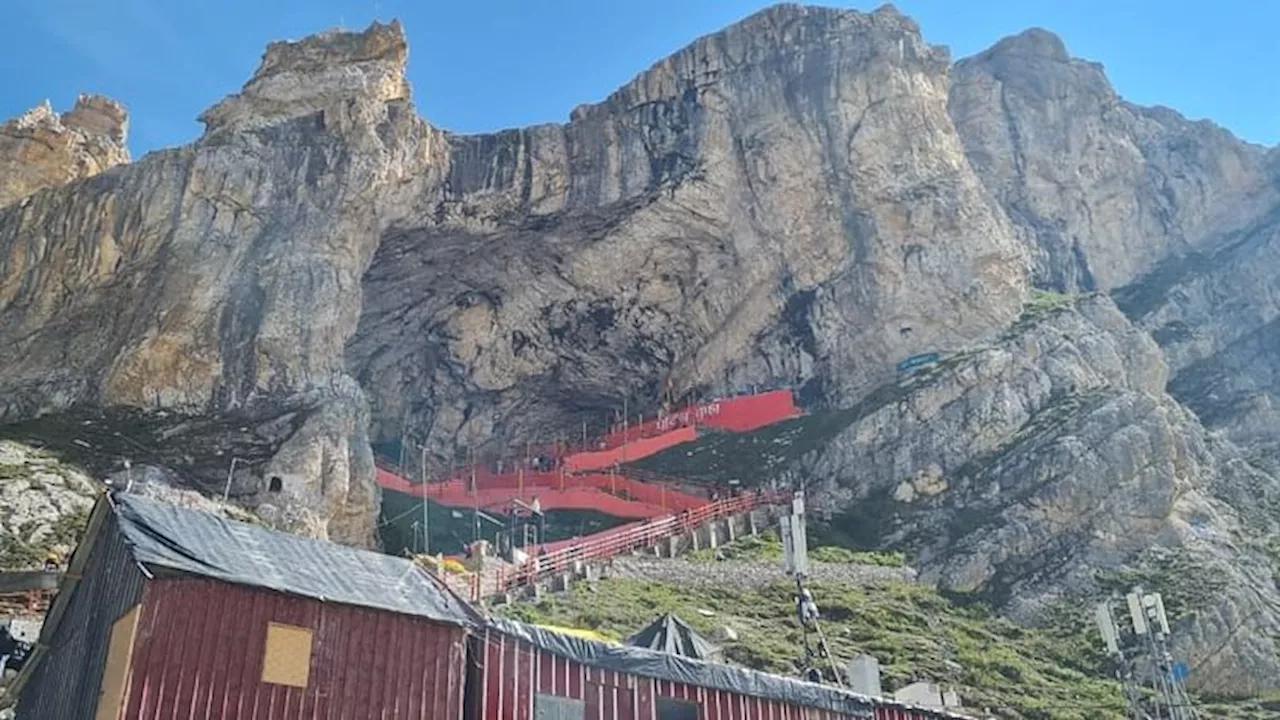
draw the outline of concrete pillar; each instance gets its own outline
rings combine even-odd
[[[756,511],[750,511],[747,516],[749,530],[749,534],[754,537],[758,535],[758,528],[756,515]]]
[[[680,536],[673,536],[668,539],[668,558],[674,558],[678,555]]]
[[[726,519],[727,541],[730,543],[734,542],[735,538],[734,523],[735,518],[730,517]]]
[[[857,693],[874,697],[879,697],[883,695],[881,683],[880,667],[878,661],[875,657],[866,654],[853,657],[848,664],[848,673],[850,689]]]

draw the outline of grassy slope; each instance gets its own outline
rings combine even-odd
[[[818,583],[812,588],[823,614],[825,632],[838,658],[866,652],[880,659],[886,689],[892,690],[916,679],[931,679],[960,687],[967,706],[988,707],[1003,717],[1070,719],[1123,718],[1120,687],[1098,675],[1101,659],[1088,638],[1072,630],[1029,630],[995,617],[981,605],[957,606],[930,589],[904,582],[868,587]],[[675,612],[706,635],[726,625],[738,632],[738,640],[724,644],[727,659],[751,668],[791,674],[802,647],[802,635],[794,617],[793,586],[779,583],[748,592],[726,589],[694,593],[672,585],[624,580],[604,580],[593,586],[577,585],[571,593],[546,597],[535,604],[519,604],[502,609],[503,614],[528,621],[590,628],[621,640],[663,612]],[[749,539],[726,549],[725,558],[776,563],[782,549],[775,539]],[[854,554],[842,548],[814,548],[812,557],[833,560],[851,559],[885,565],[899,564],[902,557],[889,554]],[[716,562],[705,551],[689,557],[696,562]],[[698,610],[715,612],[709,618]]]
[[[990,708],[1002,717],[1072,719],[1123,718],[1119,686],[1095,676],[1092,656],[1079,640],[1023,629],[993,617],[978,608],[958,608],[928,589],[906,583],[869,588],[816,584],[813,589],[825,619],[824,628],[837,658],[866,652],[880,659],[887,688],[898,688],[915,678],[939,680],[961,686],[966,705]],[[591,628],[620,639],[641,627],[661,612],[674,611],[701,632],[711,633],[722,624],[738,631],[738,641],[724,644],[729,660],[749,667],[790,674],[801,646],[801,633],[793,618],[792,587],[782,583],[751,592],[709,591],[697,596],[670,585],[606,579],[593,588],[580,584],[570,594],[546,598],[536,604],[507,607],[506,614],[523,620]],[[698,609],[715,611],[715,617],[705,618]]]
[[[1052,626],[1030,630],[993,615],[984,605],[956,603],[925,587],[903,582],[864,587],[839,584],[814,584],[812,588],[823,614],[824,629],[838,658],[866,652],[880,659],[886,691],[920,678],[957,686],[968,708],[989,708],[997,717],[1069,720],[1123,718],[1123,698],[1118,684],[1108,679],[1098,641],[1088,623],[1087,608],[1062,608]],[[612,579],[590,585],[578,584],[570,593],[546,596],[540,601],[503,607],[499,613],[525,621],[591,629],[621,640],[664,612],[674,612],[708,636],[726,625],[738,632],[737,641],[723,643],[728,660],[752,668],[791,674],[802,647],[802,634],[794,619],[793,586],[779,583],[748,592],[732,589],[694,591],[668,584]],[[1271,701],[1202,706],[1208,717],[1256,720],[1280,717],[1280,702]],[[775,538],[749,539],[724,549],[722,558],[776,563],[782,552]],[[822,547],[811,551],[811,557],[895,565],[902,557],[891,554],[854,554],[841,548]],[[706,551],[688,557],[695,562],[716,562]]]

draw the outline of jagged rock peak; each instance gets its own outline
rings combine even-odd
[[[47,100],[20,116],[0,126],[0,207],[16,202],[40,190],[98,174],[116,165],[129,162],[130,157],[125,144],[128,128],[128,112],[116,101],[97,95],[81,95],[72,111],[59,115]]]
[[[1052,86],[1056,92],[1063,90],[1052,83],[1070,82],[1073,90],[1084,90],[1105,98],[1110,102],[1121,102],[1100,63],[1072,57],[1064,42],[1058,35],[1042,28],[1031,28],[1002,39],[985,51],[957,61],[956,82],[965,82],[967,74],[980,68],[1003,82],[1012,82],[1046,91]]]
[[[295,42],[276,42],[269,45],[259,68],[240,93],[230,96],[203,113],[198,119],[206,124],[206,137],[222,132],[253,130],[319,112],[347,101],[387,102],[409,100],[410,89],[405,73],[408,56],[408,46],[400,21],[383,24],[376,21],[363,31],[330,30]]]
[[[805,69],[801,60],[809,53],[858,50],[856,54],[870,58],[881,57],[900,63],[922,62],[932,70],[944,72],[950,61],[947,48],[929,45],[924,41],[917,23],[887,4],[870,13],[844,9],[786,3],[768,7],[720,31],[702,37],[651,67],[600,103],[578,106],[571,115],[575,121],[598,115],[616,115],[644,105],[683,97],[686,92],[707,86],[720,77],[761,65],[775,65],[779,73],[798,75]]]
[[[1029,56],[1043,58],[1059,62],[1069,62],[1071,58],[1062,39],[1055,34],[1042,28],[1030,28],[1018,34],[1004,38],[979,56],[989,58],[1000,55],[1013,56]]]
[[[397,19],[388,24],[375,21],[362,32],[334,29],[309,36],[300,41],[279,41],[270,43],[265,52],[262,64],[254,76],[254,80],[286,71],[313,72],[337,65],[371,62],[393,62],[403,67],[407,60],[408,47],[401,23]]]
[[[62,122],[68,128],[82,131],[90,135],[98,135],[108,138],[122,146],[126,140],[128,128],[128,113],[121,104],[107,97],[96,95],[81,95],[73,109],[61,117]]]

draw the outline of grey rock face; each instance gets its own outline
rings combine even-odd
[[[1131,282],[1163,260],[1188,252],[1252,222],[1277,200],[1276,189],[1267,182],[1263,148],[1244,144],[1210,122],[1191,122],[1169,109],[1136,107],[1117,96],[1098,64],[1070,58],[1060,39],[1038,28],[1006,39],[981,54],[957,62],[952,74],[950,110],[971,165],[1008,213],[1035,257],[1037,285],[1068,291],[1108,290]]]
[[[321,519],[345,518],[327,529],[338,539],[369,542],[377,504],[362,393],[345,375],[342,352],[359,315],[360,277],[381,236],[380,192],[421,168],[424,127],[401,93],[406,50],[399,26],[374,26],[362,34],[327,35],[269,49],[260,71],[241,93],[207,112],[208,134],[191,147],[157,153],[113,173],[36,196],[0,211],[0,403],[0,421],[14,421],[66,410],[78,404],[133,407],[235,417],[252,424],[287,406],[310,416],[286,442],[275,465],[256,468],[264,485],[269,471],[283,474],[294,501],[315,509]]]
[[[887,8],[872,14],[787,6],[764,11],[659,63],[600,104],[576,109],[570,123],[478,137],[448,137],[448,172],[385,238],[365,278],[365,310],[347,360],[371,398],[377,438],[397,439],[404,426],[442,454],[487,440],[575,435],[588,414],[595,423],[631,396],[650,412],[667,378],[679,391],[728,389],[769,382],[807,383],[815,399],[846,401],[904,357],[933,348],[958,346],[1008,325],[1026,293],[1026,260],[1009,224],[969,168],[946,110],[948,57],[922,40],[914,23]]]
[[[1280,629],[1280,589],[1265,550],[1265,539],[1278,529],[1280,482],[1246,464],[1230,444],[1207,435],[1195,416],[1163,393],[1166,368],[1155,342],[1127,322],[1105,297],[1078,300],[1075,308],[1055,311],[997,343],[964,354],[890,404],[858,420],[806,463],[806,473],[823,481],[824,493],[817,506],[853,508],[836,522],[868,544],[912,550],[922,579],[952,591],[984,593],[1022,621],[1036,622],[1055,606],[1126,589],[1123,578],[1139,578],[1179,601],[1181,652],[1196,665],[1201,687],[1246,692],[1273,686],[1280,664],[1272,639]]]
[[[1194,505],[1195,542],[1175,542],[1177,562],[1224,582],[1229,600],[1203,612],[1194,625],[1192,642],[1217,647],[1222,636],[1240,637],[1246,617],[1274,615],[1272,572],[1261,547],[1274,540],[1280,446],[1275,435],[1277,386],[1274,252],[1280,224],[1276,153],[1240,142],[1208,122],[1193,123],[1164,108],[1139,108],[1118,99],[1097,65],[1070,59],[1060,41],[1043,31],[1029,31],[955,66],[950,109],[972,165],[1009,214],[1036,258],[1036,283],[1058,289],[1113,289],[1120,308],[1162,346],[1169,370],[1168,391],[1195,412],[1195,417],[1149,385],[1142,399],[1109,382],[1086,414],[1076,411],[1069,433],[1085,440],[1081,447],[1030,442],[983,476],[1015,480],[1015,488],[1057,477],[1049,488],[1087,476],[1106,478],[1115,495],[1106,501],[1106,511],[1163,517]],[[1112,541],[1127,534],[1167,551],[1172,534],[1166,521],[1138,526],[1100,518],[1071,491],[1033,491],[1036,511],[1066,501],[1069,509],[1056,520],[1057,540],[1034,531],[1036,514],[1002,508],[997,525],[989,525],[993,505],[979,503],[972,517],[987,517],[982,532],[939,555],[938,580],[961,587],[1005,587],[1015,603],[1033,607],[1047,587],[1084,587],[1088,568],[1107,568],[1138,548],[1119,549]],[[1254,640],[1231,640],[1229,652],[1204,657],[1207,687],[1229,687],[1252,693],[1256,680],[1244,669],[1264,660],[1273,669],[1273,623],[1249,629]],[[1029,553],[1036,546],[1055,563],[1081,562],[1078,578],[1064,568],[1059,581],[1045,583]],[[1051,461],[1072,471],[1035,470]],[[1204,519],[1214,513],[1228,519],[1218,524]],[[1141,460],[1142,473],[1122,471]],[[1201,422],[1227,439],[1205,434]],[[1074,526],[1083,537],[1068,536]]]
[[[1276,401],[1280,400],[1280,333],[1276,330],[1280,317],[1280,273],[1276,270],[1280,255],[1280,202],[1271,213],[1212,248],[1167,261],[1150,274],[1116,293],[1122,308],[1162,344],[1174,372],[1169,391],[1194,410],[1209,427],[1219,429],[1248,451],[1251,458],[1273,472],[1280,469],[1280,442],[1275,429],[1280,416]]]

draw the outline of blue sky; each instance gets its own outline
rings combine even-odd
[[[463,133],[566,120],[573,106],[599,100],[657,60],[689,43],[771,3],[749,0],[193,0],[7,0],[0,56],[0,116],[8,118],[49,97],[60,111],[70,107],[79,91],[106,94],[123,101],[132,113],[131,147],[135,154],[192,140],[201,130],[194,118],[204,109],[243,84],[256,67],[267,41],[301,37],[334,26],[363,27],[374,17],[402,19],[410,40],[410,77],[419,111],[437,126]],[[1073,55],[1102,62],[1118,90],[1133,102],[1168,105],[1191,117],[1213,119],[1247,140],[1270,145],[1280,144],[1280,73],[1274,50],[1275,29],[1280,26],[1280,3],[1267,0],[1218,0],[1211,4],[1166,0],[900,0],[895,6],[918,20],[928,41],[950,46],[955,58],[979,52],[1000,38],[1035,25],[1061,34]],[[870,10],[882,3],[835,1],[820,3]]]

